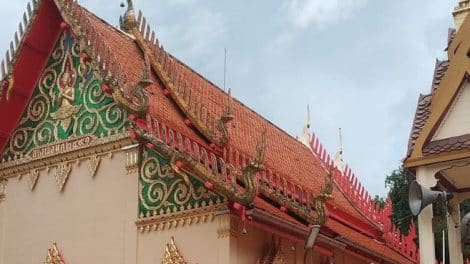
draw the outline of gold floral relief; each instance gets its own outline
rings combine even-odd
[[[162,258],[161,264],[186,264],[188,263],[183,257],[181,253],[176,245],[174,238],[172,236],[170,243],[167,243],[165,248],[165,252]]]
[[[67,163],[61,163],[56,169],[55,176],[56,182],[59,188],[59,191],[62,191],[67,180],[70,174],[71,170],[71,165]]]
[[[85,62],[81,59],[82,52],[79,44],[70,33],[64,32],[59,39],[50,57],[41,77],[25,110],[16,129],[12,134],[3,154],[3,162],[17,160],[25,156],[34,159],[31,154],[37,148],[59,142],[90,136],[97,138],[109,137],[125,131],[125,122],[126,112],[113,101],[112,97],[106,94],[101,88],[103,81],[98,71],[90,65],[83,67]]]
[[[6,179],[0,178],[0,202],[4,201],[6,197],[6,193],[7,181]]]
[[[95,176],[101,161],[101,157],[97,155],[95,155],[90,157],[88,163],[88,167],[90,172],[93,177]]]
[[[28,180],[29,186],[31,190],[35,190],[34,189],[37,183],[39,176],[39,171],[37,169],[32,169],[28,175]]]
[[[192,177],[187,182],[174,174],[170,166],[169,161],[159,154],[152,151],[143,151],[140,169],[139,211],[141,216],[148,217],[157,215],[170,214],[179,211],[190,210],[196,208],[210,206],[220,203],[223,199],[205,188],[201,182]]]
[[[46,259],[47,260],[43,263],[46,264],[65,264],[65,263],[62,256],[57,247],[56,243],[54,243],[52,248],[49,248],[48,251]]]

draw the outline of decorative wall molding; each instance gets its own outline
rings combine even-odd
[[[71,166],[69,163],[65,162],[57,166],[56,171],[54,175],[56,180],[56,182],[59,188],[59,191],[62,191],[65,184],[70,174],[71,170]]]
[[[4,177],[9,178],[28,173],[34,169],[40,170],[48,168],[64,162],[74,162],[78,160],[87,159],[92,156],[99,155],[103,155],[118,151],[121,151],[121,148],[132,144],[132,139],[129,138],[128,133],[121,134],[117,134],[106,138],[97,138],[93,140],[89,147],[66,153],[61,154],[57,154],[37,160],[32,160],[31,158],[25,157],[10,162],[0,163],[0,177]]]
[[[141,151],[137,144],[136,146],[130,148],[126,150],[126,165],[125,165],[127,172],[127,174],[130,174],[137,173],[139,169],[141,162],[141,155],[140,153]]]
[[[64,30],[54,47],[43,72],[23,113],[17,127],[11,136],[0,159],[0,177],[12,177],[26,173],[34,169],[39,169],[67,162],[75,161],[90,156],[95,156],[113,151],[131,143],[126,130],[126,122],[127,112],[115,102],[111,96],[101,88],[105,78],[101,74],[101,65],[91,64],[90,56],[85,51],[86,44],[68,30]],[[91,158],[90,163],[90,171],[94,175],[99,165],[99,158]]]
[[[101,157],[98,155],[93,155],[95,156],[91,156],[88,161],[88,167],[93,178],[95,176],[99,166],[101,162]]]
[[[231,222],[231,216],[229,211],[228,211],[216,216],[217,222],[217,233],[219,238],[225,238],[230,236],[232,227]]]
[[[56,243],[54,243],[52,248],[49,248],[48,251],[46,259],[45,264],[65,264],[65,263],[62,256],[57,247]]]
[[[211,222],[215,219],[215,215],[217,211],[227,210],[227,206],[224,204],[216,204],[218,205],[209,206],[190,210],[180,211],[168,214],[156,216],[148,217],[142,217],[136,221],[136,225],[141,232],[159,231],[174,228],[182,227],[190,225]]]
[[[191,175],[184,179],[175,174],[171,168],[171,164],[169,160],[158,152],[144,149],[142,153],[142,160],[139,175],[139,214],[141,218],[162,215],[166,215],[182,211],[208,207],[224,202],[223,198],[208,190],[204,187],[203,183]]]
[[[8,179],[17,177],[20,181],[24,179],[26,180],[29,188],[33,191],[35,190],[41,172],[45,172],[49,173],[51,169],[55,169],[53,176],[60,191],[62,191],[72,170],[74,165],[78,166],[80,162],[85,161],[92,177],[95,177],[103,158],[112,158],[113,152],[119,152],[124,151],[120,148],[114,148],[108,152],[102,153],[99,155],[94,153],[101,153],[99,152],[104,149],[100,148],[91,148],[82,153],[90,153],[90,156],[84,156],[78,155],[81,157],[74,159],[73,157],[78,154],[69,153],[62,156],[63,162],[59,159],[54,159],[47,161],[37,161],[38,166],[36,167],[29,164],[19,165],[15,168],[21,169],[20,173],[8,176],[4,176],[5,179]],[[27,167],[31,165],[32,169],[26,173],[24,166]],[[3,172],[0,168],[0,179]],[[126,140],[121,142],[127,142],[127,138]],[[45,163],[48,166],[44,166]],[[70,169],[70,171],[66,170]]]
[[[6,192],[7,180],[5,179],[0,178],[0,203],[4,201],[6,198]]]
[[[30,189],[33,191],[37,183],[39,176],[39,171],[37,169],[33,169],[33,171],[32,169],[28,175],[27,173],[27,177]]]
[[[187,262],[183,257],[175,242],[174,237],[172,237],[170,243],[167,243],[165,249],[165,253],[162,259],[161,263],[164,264],[187,264]]]

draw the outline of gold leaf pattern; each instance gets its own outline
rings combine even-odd
[[[57,247],[56,243],[54,243],[52,248],[48,249],[48,253],[45,261],[44,264],[65,264],[61,255]]]
[[[5,179],[0,178],[0,202],[4,201],[6,196],[6,192],[7,180]]]
[[[101,157],[96,155],[94,156],[92,156],[89,158],[88,165],[90,172],[93,177],[97,174],[96,173],[101,161]]]
[[[29,186],[31,190],[32,191],[33,191],[37,183],[39,177],[39,173],[37,169],[32,169],[28,175],[28,180]]]
[[[164,256],[163,255],[161,264],[186,264],[189,263],[185,261],[176,245],[175,240],[174,242],[174,237],[172,237],[170,243],[167,243]]]
[[[65,184],[68,178],[71,171],[71,165],[70,165],[67,163],[62,163],[57,167],[55,175],[56,182],[59,188],[59,191],[62,191]]]

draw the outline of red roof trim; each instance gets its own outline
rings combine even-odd
[[[0,150],[2,152],[11,134],[15,128],[30,98],[44,68],[50,53],[51,53],[61,31],[60,26],[62,19],[53,1],[49,0],[43,0],[40,6],[35,20],[31,26],[30,30],[24,38],[25,44],[17,51],[15,64],[12,70],[14,81],[11,98],[7,101],[0,102],[0,113],[9,113],[0,115],[0,124],[2,124],[0,131]],[[35,43],[34,47],[31,43]]]

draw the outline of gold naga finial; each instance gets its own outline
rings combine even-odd
[[[143,88],[147,87],[152,84],[153,84],[153,82],[150,78],[150,71],[151,73],[149,59],[147,54],[145,54],[144,67],[142,75],[142,77],[139,83],[143,86]]]
[[[149,78],[150,70],[149,68],[147,56],[146,57],[144,64],[143,72],[141,80],[136,84],[131,87],[129,96],[119,89],[114,89],[114,92],[112,94],[114,100],[130,113],[142,117],[146,115],[148,107],[149,100],[146,91],[145,93],[145,88],[153,83]],[[111,80],[110,84],[115,86],[117,84],[112,84]]]
[[[233,120],[232,107],[232,101],[231,90],[229,87],[227,95],[227,100],[226,104],[224,108],[224,112],[221,118],[221,121],[225,124],[226,124],[232,120]]]
[[[264,170],[262,164],[266,150],[266,140],[267,128],[265,127],[261,135],[261,137],[257,144],[256,149],[256,153],[253,159],[252,163],[261,170]]]
[[[120,28],[127,33],[132,34],[132,29],[133,29],[138,26],[136,25],[138,24],[136,19],[132,0],[127,0],[127,10],[124,14],[124,15],[120,17]],[[121,3],[121,6],[124,7],[124,3]]]

